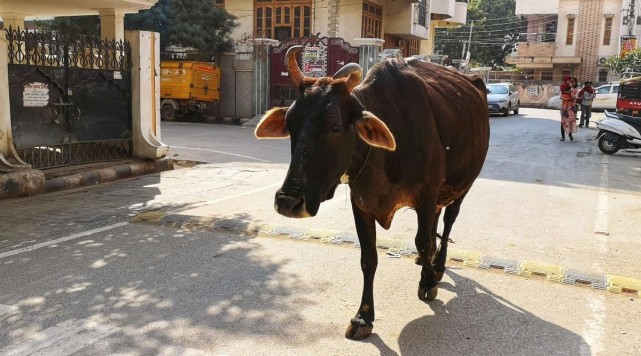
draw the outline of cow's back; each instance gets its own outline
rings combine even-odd
[[[448,188],[455,194],[463,189],[467,190],[481,170],[489,144],[489,120],[483,83],[440,65],[418,61],[387,60],[379,63],[371,69],[362,85],[356,89],[355,93],[366,107],[386,123],[396,138],[397,148],[395,152],[385,152],[385,171],[391,183],[409,187],[425,183],[427,177],[442,169]]]

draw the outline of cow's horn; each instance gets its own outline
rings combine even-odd
[[[304,78],[304,75],[298,66],[296,59],[296,54],[304,49],[304,47],[300,45],[296,45],[289,48],[286,54],[285,65],[287,69],[292,81],[296,86],[300,86],[303,82]]]
[[[362,77],[362,69],[359,64],[355,63],[348,63],[336,72],[333,77],[335,79],[341,78],[349,76],[349,80],[346,83],[349,92],[351,92],[353,88],[360,84]],[[357,75],[351,75],[355,73]]]

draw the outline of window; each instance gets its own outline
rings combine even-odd
[[[361,37],[365,38],[381,38],[382,28],[382,7],[369,3],[363,1]]]
[[[555,20],[548,22],[545,25],[545,30],[544,37],[542,41],[545,42],[555,42],[556,35],[557,29],[557,22],[558,21]]]
[[[418,24],[423,26],[427,26],[427,6],[426,4],[427,0],[420,0],[417,2],[418,20]]]
[[[602,87],[597,90],[597,94],[609,94],[610,92],[610,86],[604,86],[606,87]]]
[[[609,46],[611,42],[611,38],[612,26],[613,19],[612,17],[609,17],[605,18],[605,28],[604,32],[603,45],[608,46]]]
[[[224,0],[212,0],[212,4],[216,7],[223,8],[224,10]]]
[[[552,80],[553,78],[553,73],[548,71],[544,72],[541,72],[541,80]]]
[[[573,43],[573,36],[574,32],[575,18],[568,18],[568,22],[566,36],[566,45],[572,45]]]
[[[311,33],[311,0],[255,0],[255,32],[257,37],[263,37],[283,41],[290,38],[309,37]]]
[[[607,82],[608,76],[608,71],[606,70],[601,70],[599,71],[598,80],[600,82]]]
[[[612,93],[614,93],[618,94],[619,92],[619,85],[614,85],[612,88]]]

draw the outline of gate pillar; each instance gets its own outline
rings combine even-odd
[[[31,166],[21,160],[16,152],[13,144],[13,140],[11,124],[10,103],[8,76],[8,65],[7,40],[4,38],[0,38],[0,172],[16,171],[31,168]]]
[[[270,93],[269,88],[270,84],[269,80],[270,76],[269,64],[270,58],[271,47],[278,44],[277,40],[261,38],[257,38],[253,40],[254,46],[254,76],[253,80],[254,86],[254,109],[253,113],[254,117],[262,115],[266,110],[270,108]]]
[[[133,155],[138,158],[149,159],[163,158],[168,152],[169,147],[161,142],[160,107],[160,66],[159,33],[144,31],[125,31],[125,38],[130,43],[132,67],[131,71],[132,133]]]
[[[355,38],[354,42],[359,48],[359,64],[363,70],[363,77],[365,76],[371,67],[375,64],[380,61],[379,56],[380,50],[385,42],[383,39],[371,38]]]

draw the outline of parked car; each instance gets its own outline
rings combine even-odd
[[[616,110],[616,106],[619,89],[619,83],[609,83],[595,88],[595,97],[593,101],[592,109],[601,110]],[[548,108],[556,109],[560,109],[562,102],[560,98],[560,94],[552,97],[548,101]]]
[[[595,97],[592,105],[592,109],[609,110],[616,110],[616,106],[617,98],[619,91],[619,83],[609,83],[595,88]]]
[[[497,113],[501,113],[505,116],[508,116],[512,111],[516,114],[518,114],[520,106],[519,94],[513,85],[508,83],[487,84],[487,93],[488,109],[490,114]]]

